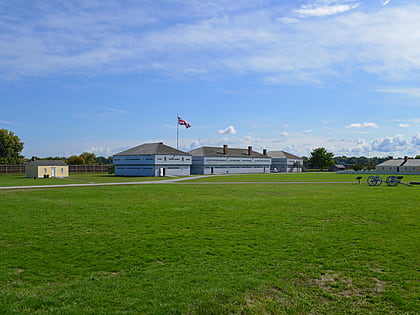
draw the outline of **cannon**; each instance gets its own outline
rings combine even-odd
[[[403,176],[388,176],[385,181],[388,186],[393,187],[397,186],[400,184],[406,185],[407,186],[411,186],[410,184],[406,184],[401,182],[401,181],[403,178]],[[369,186],[377,186],[381,185],[383,181],[381,177],[377,175],[371,175],[373,176],[369,176],[367,180]]]

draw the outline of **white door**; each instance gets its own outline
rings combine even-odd
[[[56,169],[57,168],[53,167],[51,169],[51,177],[56,177]]]

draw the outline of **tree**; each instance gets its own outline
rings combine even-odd
[[[79,157],[83,159],[84,162],[81,164],[89,165],[93,165],[97,163],[96,160],[96,155],[94,153],[84,152],[79,156]]]
[[[72,165],[82,165],[84,164],[84,160],[79,156],[75,155],[70,156],[67,160],[67,164]]]
[[[96,157],[96,162],[101,165],[112,164],[113,160],[112,161],[112,156],[111,156],[107,158],[106,158],[102,156],[98,156],[100,157]]]
[[[21,163],[24,157],[20,155],[21,151],[23,150],[24,144],[13,132],[5,129],[0,129],[0,164],[17,164]]]
[[[312,151],[310,156],[309,161],[310,166],[314,168],[319,168],[322,172],[323,168],[327,168],[333,166],[334,164],[334,159],[333,161],[334,154],[330,152],[329,152],[324,148],[317,148]]]
[[[357,163],[353,166],[353,168],[356,172],[357,171],[363,170],[364,166],[359,162]]]

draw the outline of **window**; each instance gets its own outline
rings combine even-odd
[[[64,168],[61,168],[61,174],[64,174]]]
[[[47,168],[44,168],[44,174],[47,174],[48,172]]]

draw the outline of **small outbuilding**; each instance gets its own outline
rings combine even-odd
[[[59,177],[69,177],[69,168],[67,164],[62,160],[40,160],[32,159],[25,167],[25,176],[28,177],[36,178]]]
[[[120,176],[149,176],[153,177],[158,176],[189,176],[192,159],[191,155],[184,152],[163,144],[163,142],[157,143],[146,143],[116,154],[113,157],[113,163],[115,167],[115,175]]]

